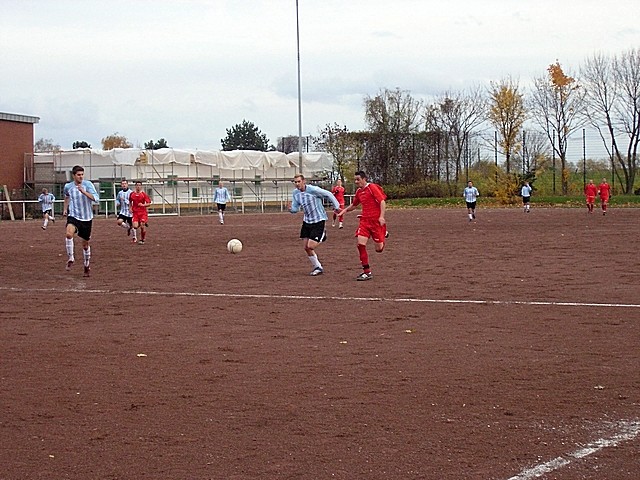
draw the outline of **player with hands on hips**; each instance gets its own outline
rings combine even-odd
[[[610,186],[607,182],[606,178],[602,178],[602,183],[598,187],[598,193],[600,197],[603,215],[606,215],[607,211],[608,203],[611,196],[611,190]]]
[[[596,186],[591,178],[588,183],[585,187],[584,190],[588,212],[590,213],[594,213],[594,206],[596,195],[597,197],[598,190],[597,186]]]

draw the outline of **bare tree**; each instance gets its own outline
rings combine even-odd
[[[486,106],[486,101],[483,92],[479,87],[471,90],[462,92],[446,92],[433,103],[425,108],[423,115],[426,131],[437,133],[444,142],[443,146],[446,158],[452,160],[452,166],[455,172],[454,181],[458,181],[460,177],[464,158],[469,149],[470,139],[473,135],[475,129],[484,121]],[[445,166],[447,182],[450,180],[448,162]]]
[[[638,143],[640,138],[640,50],[632,49],[617,57],[610,57],[603,55],[596,55],[586,60],[580,72],[586,89],[587,108],[585,113],[589,121],[599,132],[605,147],[620,168],[622,177],[621,182],[625,193],[632,193],[637,170]],[[624,136],[627,140],[626,146],[622,140]]]
[[[581,68],[581,81],[585,88],[585,116],[590,124],[596,128],[603,142],[605,148],[610,156],[615,155],[619,163],[624,167],[625,162],[622,158],[618,144],[617,135],[618,131],[614,117],[616,117],[616,106],[619,102],[620,97],[614,75],[614,63],[611,57],[600,54],[595,54],[587,59]]]
[[[61,146],[59,144],[55,144],[52,139],[39,138],[34,144],[34,152],[40,153],[45,152],[58,152],[61,150]]]
[[[334,159],[334,165],[337,177],[344,181],[346,176],[352,176],[355,172],[358,159],[363,156],[363,147],[362,142],[357,141],[350,133],[346,126],[341,127],[336,123],[332,124],[328,124],[320,131],[315,143],[316,149],[331,153]]]
[[[623,167],[626,181],[625,192],[632,193],[637,167],[638,145],[640,141],[640,49],[631,49],[615,59],[614,73],[617,87],[621,93],[619,106],[616,111],[624,132],[629,140],[627,150],[627,164],[621,163]],[[619,161],[621,156],[617,154]]]
[[[523,152],[523,161],[525,162],[526,170],[533,173],[535,175],[549,166],[550,154],[550,146],[546,138],[546,135],[537,131],[527,131],[523,133],[523,141],[524,145]]]
[[[622,185],[624,193],[632,193],[638,165],[637,155],[640,138],[640,50],[632,49],[617,57],[613,57],[597,54],[587,59],[581,69],[581,79],[586,89],[586,118],[598,131],[609,154],[620,168]],[[626,146],[622,140],[624,136],[627,140]]]
[[[402,169],[403,156],[402,152],[407,146],[407,140],[411,139],[411,135],[418,132],[421,124],[420,112],[422,107],[422,102],[413,98],[408,91],[398,89],[392,90],[385,89],[373,98],[367,96],[364,101],[365,111],[365,121],[372,135],[368,147],[370,154],[369,158],[372,177],[383,183],[389,183],[400,180],[398,176]]]
[[[560,64],[556,62],[547,68],[548,76],[534,79],[534,89],[532,95],[532,111],[534,121],[539,124],[545,133],[553,149],[560,159],[562,171],[562,193],[566,195],[568,191],[569,173],[567,166],[567,152],[568,140],[572,133],[584,126],[584,120],[580,114],[583,110],[584,102],[584,90],[579,86],[574,78],[565,74]]]
[[[519,90],[518,83],[510,78],[506,78],[498,83],[491,82],[489,105],[487,116],[489,121],[496,129],[498,133],[498,147],[505,156],[505,165],[507,176],[511,171],[511,160],[513,155],[518,153],[522,150],[521,134],[522,128],[527,116],[527,112],[525,104],[524,96]]]

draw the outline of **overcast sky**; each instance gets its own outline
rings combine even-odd
[[[102,138],[118,131],[139,147],[151,139],[165,138],[171,147],[217,150],[228,129],[246,119],[253,122],[275,144],[278,137],[298,134],[296,27],[296,0],[0,0],[0,111],[41,117],[35,128],[35,139],[47,138],[69,150],[75,140],[85,140],[98,149]],[[414,97],[427,100],[444,92],[462,90],[510,76],[525,84],[545,74],[546,67],[558,59],[568,74],[575,73],[584,60],[596,53],[617,54],[640,46],[640,25],[636,1],[554,0],[299,0],[302,110],[303,135],[315,135],[322,126],[335,122],[352,130],[364,129],[363,100],[385,88],[409,90]]]

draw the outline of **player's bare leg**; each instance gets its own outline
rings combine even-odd
[[[84,274],[85,278],[90,276],[90,268],[91,250],[90,246],[89,241],[83,239],[83,258]]]
[[[133,222],[132,227],[133,228],[132,235],[132,243],[137,243],[137,232],[140,227],[139,223],[137,222]]]
[[[323,268],[315,252],[318,242],[310,239],[305,239],[304,248],[309,260],[314,268],[309,275],[314,276],[321,275],[323,272]]]
[[[70,223],[66,225],[65,240],[65,244],[66,250],[68,257],[67,265],[66,266],[66,270],[70,270],[73,265],[75,260],[74,257],[74,237],[77,231],[74,225]]]

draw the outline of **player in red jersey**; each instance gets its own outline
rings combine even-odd
[[[345,201],[344,195],[346,191],[342,185],[342,180],[338,179],[335,186],[333,187],[331,191],[338,201],[340,205],[340,209],[344,209]],[[333,214],[333,219],[332,226],[336,227],[335,226],[336,218],[338,219],[339,224],[339,228],[342,229],[343,227],[343,216],[337,216],[335,211]]]
[[[596,185],[594,184],[592,178],[585,187],[584,191],[588,210],[589,213],[593,213],[595,200],[598,190]]]
[[[147,209],[151,204],[152,202],[149,196],[142,189],[142,181],[135,181],[135,191],[131,193],[129,199],[133,216],[132,220],[133,222],[133,227],[136,231],[140,227],[140,239],[139,244],[145,244],[146,231],[148,220],[148,213]],[[134,237],[133,242],[136,243],[136,237]]]
[[[602,178],[602,182],[598,187],[598,193],[600,197],[603,215],[606,215],[608,203],[611,195],[611,189],[609,184],[607,183],[606,178]]]
[[[357,238],[357,246],[363,271],[356,279],[359,281],[365,281],[373,278],[370,267],[366,247],[369,237],[374,241],[376,252],[380,253],[384,250],[386,234],[386,222],[385,218],[386,204],[386,196],[382,188],[378,185],[374,183],[369,183],[367,176],[362,170],[355,173],[355,183],[358,188],[355,194],[352,204],[348,207],[337,212],[338,216],[355,209],[358,205],[362,205],[362,213],[360,216],[360,222],[355,234]]]

